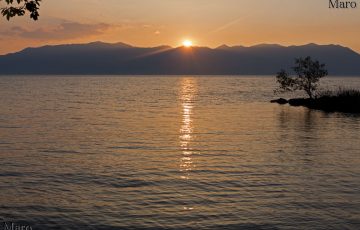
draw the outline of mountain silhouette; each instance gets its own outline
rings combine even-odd
[[[283,68],[289,70],[293,64],[295,58],[308,56],[325,63],[330,75],[360,75],[360,55],[349,48],[337,45],[324,45],[310,44],[298,46],[283,46],[275,44],[262,44],[249,47],[241,46],[231,46],[223,45],[213,49],[206,47],[193,47],[189,48],[181,47],[173,48],[169,46],[162,46],[146,48],[136,47],[122,43],[115,43],[93,42],[86,44],[78,44],[47,46],[36,48],[27,48],[19,52],[0,56],[0,74],[76,74],[94,74],[105,75],[109,74],[166,75],[188,75],[192,74],[207,75],[261,75],[274,74]]]

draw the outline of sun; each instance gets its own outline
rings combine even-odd
[[[193,46],[193,42],[190,40],[184,40],[182,44],[183,44],[184,47],[192,47]]]

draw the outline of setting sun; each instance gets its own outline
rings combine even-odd
[[[189,40],[184,40],[182,44],[183,44],[184,47],[192,47],[193,46],[193,42]]]

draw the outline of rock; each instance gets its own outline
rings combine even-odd
[[[310,105],[312,101],[311,99],[299,98],[294,98],[296,99],[291,99],[287,102],[292,106],[308,106]]]
[[[289,101],[283,98],[279,98],[279,99],[269,101],[272,103],[285,104],[289,103],[287,102]]]

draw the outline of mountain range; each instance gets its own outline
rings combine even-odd
[[[360,54],[346,47],[338,45],[324,45],[310,44],[298,46],[284,46],[273,44],[264,44],[248,47],[223,45],[214,49],[206,47],[178,47],[162,46],[146,48],[133,46],[122,43],[93,42],[86,44],[75,44],[48,46],[33,48],[27,48],[18,52],[4,55],[0,55],[0,74],[4,75],[21,74],[44,74],[85,75],[89,74],[108,75],[222,75],[265,75],[274,74],[281,69],[290,70],[295,58],[308,56],[325,63],[330,75],[360,75]]]

